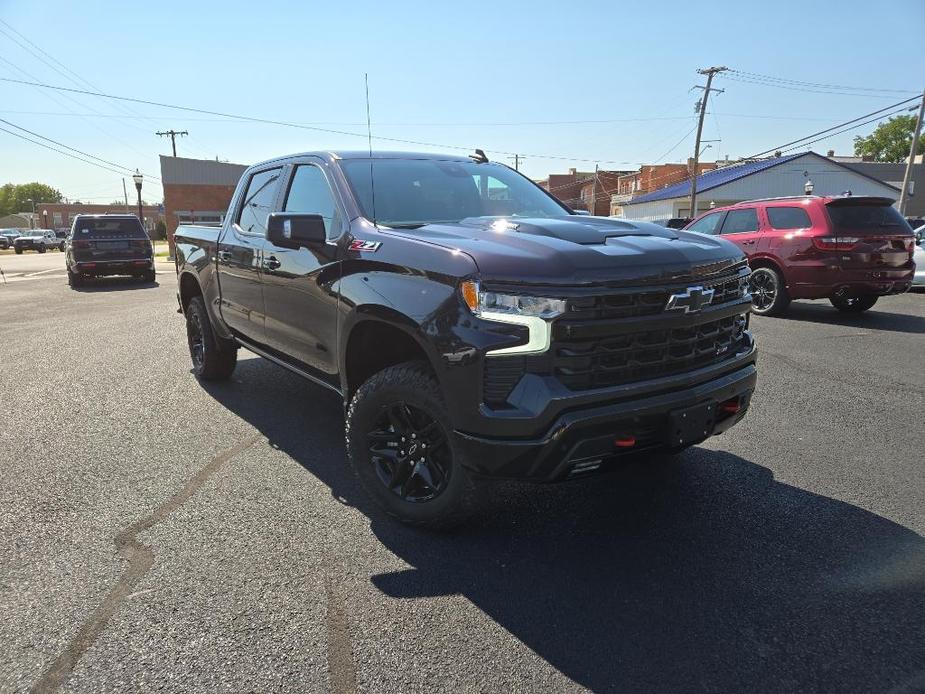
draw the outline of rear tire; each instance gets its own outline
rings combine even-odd
[[[752,273],[749,279],[749,284],[753,299],[752,312],[758,315],[779,315],[785,311],[791,302],[780,273],[770,267],[758,267]]]
[[[144,273],[141,277],[142,280],[147,283],[154,283],[156,280],[156,275],[154,270],[149,270]]]
[[[227,380],[235,369],[237,357],[237,346],[233,341],[220,339],[215,335],[202,296],[197,296],[191,300],[186,310],[188,343],[195,376],[202,380]]]
[[[44,254],[45,253],[47,249],[45,245],[43,244],[38,247],[38,251],[40,254]]]
[[[371,499],[390,516],[409,525],[444,529],[459,525],[469,517],[476,505],[476,489],[463,463],[463,453],[458,446],[437,380],[422,362],[408,362],[381,370],[363,384],[351,399],[346,418],[346,437],[348,456],[355,475]]]
[[[65,250],[65,242],[62,241],[59,245],[58,248],[59,251],[64,252]]]
[[[79,273],[75,273],[68,269],[67,273],[68,279],[68,283],[70,287],[75,288],[82,286],[83,282],[83,278]]]
[[[873,307],[876,303],[879,297],[869,296],[841,297],[833,297],[829,300],[837,310],[847,313],[861,313]]]
[[[23,249],[19,247],[16,247],[15,249],[15,253],[17,254],[21,254],[23,253]]]

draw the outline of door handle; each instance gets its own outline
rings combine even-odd
[[[217,254],[219,260],[226,262],[230,260],[232,255],[230,251],[226,250],[219,250]]]
[[[756,243],[755,240],[748,240],[743,242],[743,245],[753,245]]]
[[[281,266],[281,262],[276,257],[271,255],[264,262],[264,268],[272,271],[277,269]]]

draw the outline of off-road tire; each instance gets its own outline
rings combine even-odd
[[[840,311],[846,313],[861,313],[871,308],[876,304],[878,297],[874,295],[867,295],[858,297],[833,297],[829,300],[835,308]]]
[[[46,253],[47,249],[45,245],[43,244],[38,247],[38,253],[42,254]]]
[[[15,253],[17,254],[21,254],[23,253],[23,249],[19,247],[16,247],[15,249]]]
[[[749,279],[753,298],[752,313],[759,315],[779,315],[786,311],[791,301],[783,279],[779,272],[771,267],[762,266],[754,269]]]
[[[237,358],[237,345],[231,341],[219,338],[215,335],[202,296],[197,296],[191,300],[186,310],[188,343],[195,376],[204,381],[227,380],[235,369]],[[197,346],[201,346],[201,350],[196,350]]]
[[[458,526],[470,518],[477,506],[477,489],[464,464],[464,455],[454,437],[447,409],[435,377],[424,362],[407,362],[381,370],[360,386],[351,399],[346,416],[346,442],[349,461],[360,484],[375,503],[390,516],[406,524],[434,529],[447,529]],[[432,499],[414,502],[403,499],[384,484],[375,470],[368,434],[386,409],[399,403],[405,403],[426,413],[442,427],[449,453],[446,486]]]

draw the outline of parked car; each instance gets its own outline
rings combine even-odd
[[[21,254],[26,250],[34,250],[40,253],[55,249],[64,250],[63,242],[59,240],[53,230],[39,229],[34,230],[28,230],[14,240],[14,249],[17,254]]]
[[[131,275],[151,282],[155,281],[155,269],[152,243],[137,216],[131,215],[103,214],[99,215],[77,215],[74,219],[71,232],[67,240],[66,261],[69,286],[76,287],[82,285],[87,277],[121,275]]]
[[[21,235],[21,230],[10,228],[0,229],[0,248],[9,248],[13,247],[15,239]]]
[[[925,288],[925,224],[915,230],[916,246],[915,246],[913,259],[915,263],[915,271],[912,286],[916,288]]]
[[[517,171],[485,159],[425,154],[313,153],[280,158],[250,167],[241,178],[222,227],[179,226],[175,236],[179,307],[185,315],[194,374],[202,380],[230,378],[240,345],[344,398],[349,461],[365,490],[387,513],[410,524],[437,525],[455,522],[469,506],[474,476],[557,481],[607,468],[623,453],[682,450],[734,426],[746,413],[756,382],[756,349],[748,327],[747,263],[744,254],[729,242],[646,223],[577,215]]]
[[[827,298],[840,311],[856,313],[870,309],[881,296],[906,292],[911,285],[914,272],[912,230],[888,198],[844,195],[834,197],[808,196],[755,200],[709,211],[685,227],[689,231],[722,236],[734,243],[746,253],[753,271],[750,280],[754,312],[761,315],[779,314],[785,311],[791,300]]]

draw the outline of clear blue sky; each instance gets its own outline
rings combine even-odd
[[[884,91],[864,96],[816,93],[717,78],[725,93],[712,97],[703,138],[720,140],[703,158],[743,157],[894,103],[925,87],[925,55],[920,38],[925,27],[925,2],[914,0],[879,3],[844,1],[834,5],[805,2],[519,2],[488,3],[386,2],[24,2],[0,0],[0,18],[82,79],[109,93],[365,134],[364,71],[369,73],[374,135],[484,149],[495,159],[498,151],[526,153],[522,169],[534,178],[569,168],[631,168],[645,161],[684,161],[693,149],[696,68],[722,64],[740,71],[808,82],[908,91],[908,95]],[[264,125],[224,121],[200,115],[75,95],[71,98],[30,87],[0,82],[0,118],[113,162],[159,175],[157,154],[169,154],[169,142],[153,132],[172,128],[191,132],[178,142],[178,154],[248,163],[282,154],[315,149],[363,149],[365,138]],[[0,183],[39,180],[59,188],[66,196],[103,202],[122,196],[121,176],[67,158],[0,132]],[[0,76],[27,79],[24,72],[53,85],[86,86],[69,73],[59,74],[1,33],[10,29],[0,23]],[[851,153],[853,135],[871,131],[873,125],[813,145],[813,150]],[[447,148],[373,141],[375,148],[458,152]],[[155,181],[145,183],[146,199],[160,199]]]

